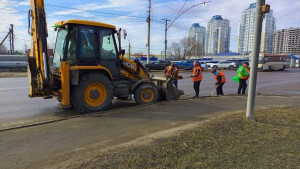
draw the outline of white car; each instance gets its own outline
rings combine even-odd
[[[200,65],[203,70],[207,70],[208,68],[208,66],[206,62],[204,61],[199,61]]]
[[[228,69],[230,70],[235,69],[237,68],[237,64],[233,62],[229,61],[221,61],[217,63],[213,63],[209,66],[212,68],[219,68]]]

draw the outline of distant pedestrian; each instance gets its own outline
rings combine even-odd
[[[226,82],[226,79],[224,73],[217,69],[213,68],[212,69],[211,73],[214,74],[215,78],[217,82],[215,84],[217,95],[224,95],[223,90],[223,86]]]
[[[170,78],[173,80],[173,83],[176,88],[178,88],[178,79],[180,79],[178,67],[177,69],[177,66],[174,65],[174,63],[171,63],[171,65],[165,68],[164,73],[165,77]]]
[[[239,83],[238,92],[238,94],[241,94],[241,91],[243,95],[244,93],[245,95],[247,86],[247,81],[249,77],[249,69],[248,71],[249,64],[250,63],[246,62],[242,65],[240,65],[238,70],[237,71],[237,75],[238,76],[231,78],[235,81]]]
[[[192,97],[197,98],[199,97],[200,88],[200,84],[202,79],[202,70],[197,61],[194,61],[193,64],[194,68],[193,66],[193,74],[191,75],[193,83],[194,83],[193,85],[195,92],[195,96]]]

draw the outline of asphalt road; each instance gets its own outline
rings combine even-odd
[[[63,109],[59,108],[56,99],[51,99],[45,100],[41,98],[29,98],[28,96],[29,86],[26,78],[0,78],[0,122],[23,119],[40,116],[68,116],[76,114],[72,109]],[[263,72],[258,72],[258,81],[257,90],[259,93],[266,94],[291,95],[300,95],[300,69],[291,69],[283,71]],[[208,71],[204,71],[200,89],[200,96],[206,96],[211,94],[215,80],[212,74]],[[224,86],[224,94],[236,94],[237,90],[238,84],[231,80],[231,77],[235,76],[236,72],[224,70],[225,75],[227,79],[227,82]],[[179,81],[179,88],[184,90],[186,95],[193,95],[194,93],[192,86],[192,82],[190,78],[186,78]],[[133,101],[116,101],[113,105],[113,109],[123,107],[136,105]],[[191,71],[181,71],[180,74],[184,77],[191,75]],[[162,71],[153,71],[152,73],[158,76],[162,76]]]
[[[300,69],[290,69],[288,70],[282,71],[262,72],[258,72],[257,92],[264,94],[281,95],[300,95]],[[216,81],[213,76],[210,72],[210,70],[206,70],[208,71],[203,71],[203,79],[200,86],[200,95],[203,96],[211,95],[212,90]],[[236,75],[236,70],[220,70],[224,72],[226,79],[226,83],[223,87],[224,94],[237,94],[238,85],[239,84],[230,79]],[[192,80],[188,77],[193,73],[190,71],[180,71],[179,74],[186,78],[179,80],[179,88],[184,90],[185,94],[190,95],[194,95]],[[162,73],[158,71],[152,71],[151,73],[157,76],[162,76]]]

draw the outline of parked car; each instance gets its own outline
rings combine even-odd
[[[148,68],[149,71],[154,70],[163,70],[172,63],[170,61],[162,60],[156,60],[158,61],[154,61],[148,64],[145,64],[145,67]]]
[[[174,62],[174,65],[178,67],[180,69],[191,70],[193,67],[193,62],[195,61],[191,60],[185,60],[178,62]]]
[[[202,69],[203,70],[207,70],[208,68],[208,66],[206,62],[204,61],[197,61],[199,62]]]
[[[220,61],[216,61],[210,60],[211,61],[206,61],[206,63],[209,70],[212,66],[210,65],[218,63]]]
[[[184,60],[180,62],[174,62],[175,66],[176,66],[180,69],[182,69],[191,70],[193,67],[193,62],[196,61],[199,63],[200,63],[200,68],[201,66],[202,70],[207,70],[208,68],[207,64],[205,64],[207,63],[203,61],[191,60]]]
[[[246,62],[250,62],[249,61],[248,59],[233,59],[229,60],[225,60],[228,61],[236,63],[236,64],[238,68],[240,64],[241,65]]]
[[[233,62],[227,61],[219,61],[221,62],[211,64],[210,67],[213,68],[220,68],[227,69],[231,70],[237,68],[237,64]]]

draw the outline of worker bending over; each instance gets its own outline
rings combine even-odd
[[[175,63],[171,63],[171,65],[165,68],[164,73],[165,77],[173,79],[173,83],[175,87],[176,86],[177,89],[178,87],[178,79],[180,79],[179,73],[178,72],[178,68],[173,64]]]
[[[223,90],[223,85],[225,84],[226,80],[224,73],[217,69],[213,68],[212,69],[211,73],[214,74],[215,78],[217,82],[215,84],[217,95],[224,95]]]
[[[202,71],[201,67],[200,67],[198,62],[194,61],[193,64],[194,68],[193,66],[193,74],[191,75],[193,83],[193,85],[195,92],[195,96],[192,97],[196,98],[199,97],[200,85],[202,78]]]

